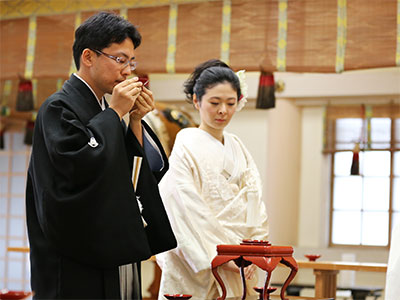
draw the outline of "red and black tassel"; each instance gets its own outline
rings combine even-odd
[[[264,109],[273,108],[275,107],[275,84],[274,77],[273,73],[267,72],[262,71],[260,77],[258,91],[256,104],[256,108]]]
[[[32,81],[20,77],[20,81],[18,87],[18,91],[16,105],[16,110],[19,111],[32,111],[34,108],[34,104],[32,86]]]
[[[5,147],[4,132],[5,134],[5,126],[1,121],[0,123],[0,150],[4,149]]]
[[[353,151],[353,156],[352,161],[351,170],[350,174],[353,175],[360,175],[359,158],[359,154],[360,150],[359,143],[356,143],[354,148]]]
[[[30,120],[29,122],[28,120],[25,129],[24,144],[28,145],[32,145],[33,139],[34,128],[35,122]]]

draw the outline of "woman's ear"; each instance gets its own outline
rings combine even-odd
[[[84,49],[81,55],[81,65],[84,65],[88,67],[92,66],[93,62],[93,56],[95,55],[93,51],[88,48]]]
[[[197,94],[193,94],[193,101],[194,107],[198,110],[200,109],[200,105],[196,95]]]

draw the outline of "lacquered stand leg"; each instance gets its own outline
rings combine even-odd
[[[223,293],[221,297],[217,298],[217,300],[225,300],[227,295],[226,288],[224,284],[217,271],[217,268],[213,268],[212,271],[212,272],[217,281],[221,287]]]
[[[218,266],[219,266],[231,260],[237,259],[240,256],[216,256],[213,260],[211,264],[212,266],[212,272],[217,281],[221,287],[223,293],[221,297],[217,298],[217,300],[225,300],[227,295],[226,288],[220,276],[219,275],[217,270]]]
[[[281,290],[280,296],[282,300],[287,300],[284,296],[286,290],[288,286],[295,276],[298,270],[298,266],[297,263],[293,257],[283,257],[281,261],[281,263],[287,266],[291,269],[291,271],[283,286]]]
[[[263,300],[268,300],[269,298],[268,288],[272,273],[267,271],[267,274],[265,283],[263,293]]]
[[[242,282],[243,288],[242,300],[245,300],[246,296],[246,282],[245,278],[244,269],[245,264],[243,259],[242,258],[240,265],[240,274]]]
[[[244,268],[252,264],[252,262],[250,261],[245,260],[243,257],[239,257],[241,258],[235,259],[235,264],[239,267],[240,271],[241,280],[242,280],[243,290],[242,299],[240,300],[244,300],[246,297],[247,292],[246,281],[244,272]]]
[[[269,296],[268,292],[268,288],[272,273],[272,272],[276,267],[279,263],[281,259],[281,257],[268,257],[257,256],[259,257],[244,256],[244,260],[245,259],[253,263],[262,269],[267,272],[266,279],[263,292],[263,300],[267,300]]]

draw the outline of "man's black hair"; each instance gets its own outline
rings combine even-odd
[[[141,36],[136,27],[128,21],[114,13],[106,12],[101,12],[92,16],[79,26],[75,32],[75,39],[73,47],[73,55],[76,67],[79,71],[80,65],[80,58],[84,49],[88,48],[94,50],[101,50],[107,47],[113,43],[122,43],[127,38],[131,39],[135,49],[141,44]]]

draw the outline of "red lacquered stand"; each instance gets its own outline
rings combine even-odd
[[[223,295],[216,300],[225,300],[227,295],[225,286],[221,278],[218,273],[217,268],[222,265],[232,260],[233,260],[238,267],[240,267],[240,272],[243,285],[243,291],[242,300],[246,299],[246,284],[244,274],[244,268],[253,263],[267,272],[262,298],[262,299],[267,300],[268,298],[268,286],[271,278],[272,272],[280,262],[281,263],[292,269],[281,290],[280,296],[282,300],[286,300],[284,296],[286,289],[295,276],[298,270],[298,264],[292,256],[293,252],[293,248],[289,246],[271,246],[269,242],[257,241],[253,242],[244,240],[240,245],[217,245],[217,255],[212,262],[212,272],[222,289]]]

